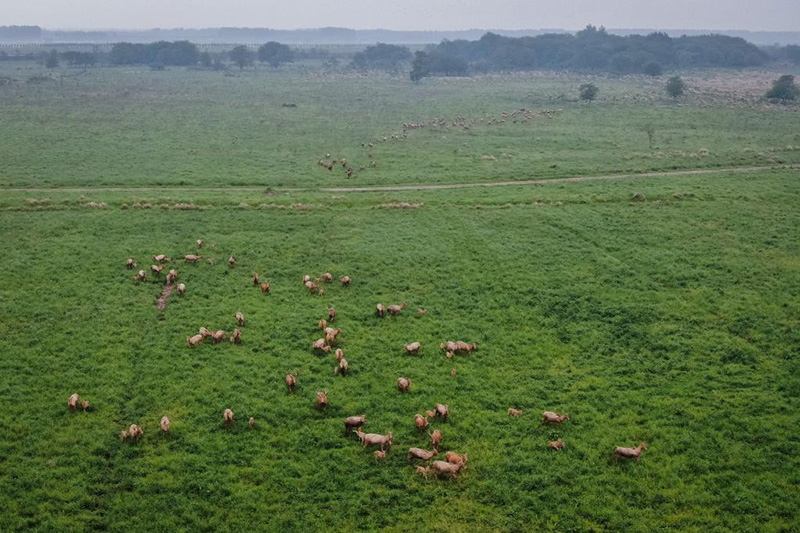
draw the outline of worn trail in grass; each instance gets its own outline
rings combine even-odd
[[[720,174],[754,173],[760,171],[800,168],[795,166],[767,166],[763,167],[743,167],[663,172],[651,172],[632,174],[620,174],[543,179],[539,180],[524,180],[472,183],[397,185],[389,185],[377,187],[325,187],[314,189],[282,188],[282,192],[329,192],[333,193],[348,192],[389,192],[415,190],[435,190],[473,188],[546,185],[604,180],[632,179]],[[62,192],[124,192],[169,191],[188,193],[200,191],[208,192],[239,191],[249,192],[260,191],[262,188],[248,187],[227,187],[223,188],[195,187],[178,187],[174,188],[164,187],[79,187],[75,188],[8,188],[8,192],[29,192],[33,193]]]

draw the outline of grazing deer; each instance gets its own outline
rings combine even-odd
[[[288,373],[285,378],[285,381],[289,392],[292,393],[295,391],[297,380],[298,375],[299,377],[299,370],[296,370],[294,374]]]
[[[542,424],[549,423],[556,423],[560,425],[563,421],[571,419],[568,414],[560,415],[554,412],[544,412],[542,416]]]
[[[638,464],[641,452],[648,449],[646,442],[642,442],[638,447],[634,448],[616,447],[614,451],[615,461],[618,462],[620,457],[625,458],[634,459]]]

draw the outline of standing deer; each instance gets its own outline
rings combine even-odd
[[[328,394],[327,389],[323,391],[318,391],[316,394],[316,402],[319,409],[324,411],[329,405]]]
[[[637,448],[616,447],[614,451],[615,461],[618,462],[620,457],[624,458],[633,459],[638,463],[642,451],[647,450],[647,444],[643,441]]]
[[[297,379],[299,375],[299,370],[296,370],[294,374],[288,373],[285,378],[285,381],[289,392],[292,393],[295,391]]]

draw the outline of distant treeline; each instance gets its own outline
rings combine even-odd
[[[512,30],[475,29],[454,31],[428,31],[358,30],[334,27],[292,30],[282,30],[266,28],[212,28],[188,29],[184,28],[131,30],[52,30],[35,26],[0,26],[0,42],[19,43],[77,43],[108,44],[116,42],[150,43],[158,41],[171,41],[188,40],[195,43],[238,44],[259,44],[271,41],[299,45],[327,45],[331,44],[366,45],[381,43],[404,45],[421,45],[438,43],[444,40],[477,40],[488,31],[508,37],[519,37],[571,32],[557,28]],[[800,32],[767,32],[736,30],[725,30],[718,33],[734,37],[740,37],[760,46],[800,44]],[[662,31],[672,37],[705,35],[712,32],[706,30],[666,29]],[[656,29],[608,29],[608,33],[621,36],[650,34]]]
[[[379,43],[345,55],[353,69],[399,72],[411,68],[411,76],[416,82],[427,76],[464,76],[473,73],[542,70],[563,70],[625,74],[661,75],[664,71],[694,68],[736,68],[761,66],[769,62],[792,62],[800,65],[800,46],[794,45],[760,48],[740,38],[717,35],[670,37],[664,33],[622,36],[610,34],[601,28],[590,26],[574,35],[564,33],[527,37],[508,37],[488,32],[476,40],[445,40],[413,55],[407,46]],[[72,66],[111,65],[146,65],[158,68],[177,66],[224,69],[226,60],[230,60],[241,68],[252,65],[257,60],[275,67],[296,60],[324,60],[323,66],[338,68],[339,63],[325,48],[309,48],[296,50],[274,41],[262,45],[258,50],[240,45],[231,50],[222,47],[215,52],[201,52],[196,44],[186,40],[146,43],[117,42],[110,47],[93,46],[92,51],[70,50],[68,45],[61,45],[61,55],[54,50],[28,52],[18,49],[0,50],[0,61],[38,60],[53,68],[62,61]]]
[[[137,65],[135,64],[170,66],[194,66],[200,61],[200,53],[196,45],[188,41],[178,41],[172,42],[160,41],[148,44],[120,43],[114,44],[109,56],[110,63],[117,65]]]
[[[617,74],[646,73],[658,75],[665,69],[761,66],[771,59],[768,53],[741,38],[717,35],[670,37],[664,33],[654,33],[644,36],[639,35],[621,36],[610,34],[601,28],[589,26],[576,34],[552,34],[533,37],[510,38],[488,32],[477,41],[455,40],[429,46],[423,56],[418,56],[418,64],[425,68],[426,75],[462,75],[472,72],[535,70],[539,69],[611,72]]]
[[[0,40],[12,42],[28,42],[41,40],[42,35],[42,29],[38,26],[0,26]]]

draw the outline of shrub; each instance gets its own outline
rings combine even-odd
[[[263,63],[268,63],[271,67],[275,68],[279,67],[282,63],[289,63],[294,61],[294,53],[288,46],[274,41],[270,41],[261,46],[258,50],[258,59]]]
[[[667,94],[673,98],[677,99],[685,94],[686,85],[680,76],[672,76],[667,82],[666,86],[666,90]]]
[[[766,97],[770,99],[784,101],[784,102],[797,100],[800,95],[800,89],[795,83],[793,75],[784,75],[774,82],[772,88],[766,93]]]
[[[594,101],[597,97],[599,93],[599,90],[597,86],[591,83],[586,84],[582,84],[579,88],[580,99],[586,101]]]

